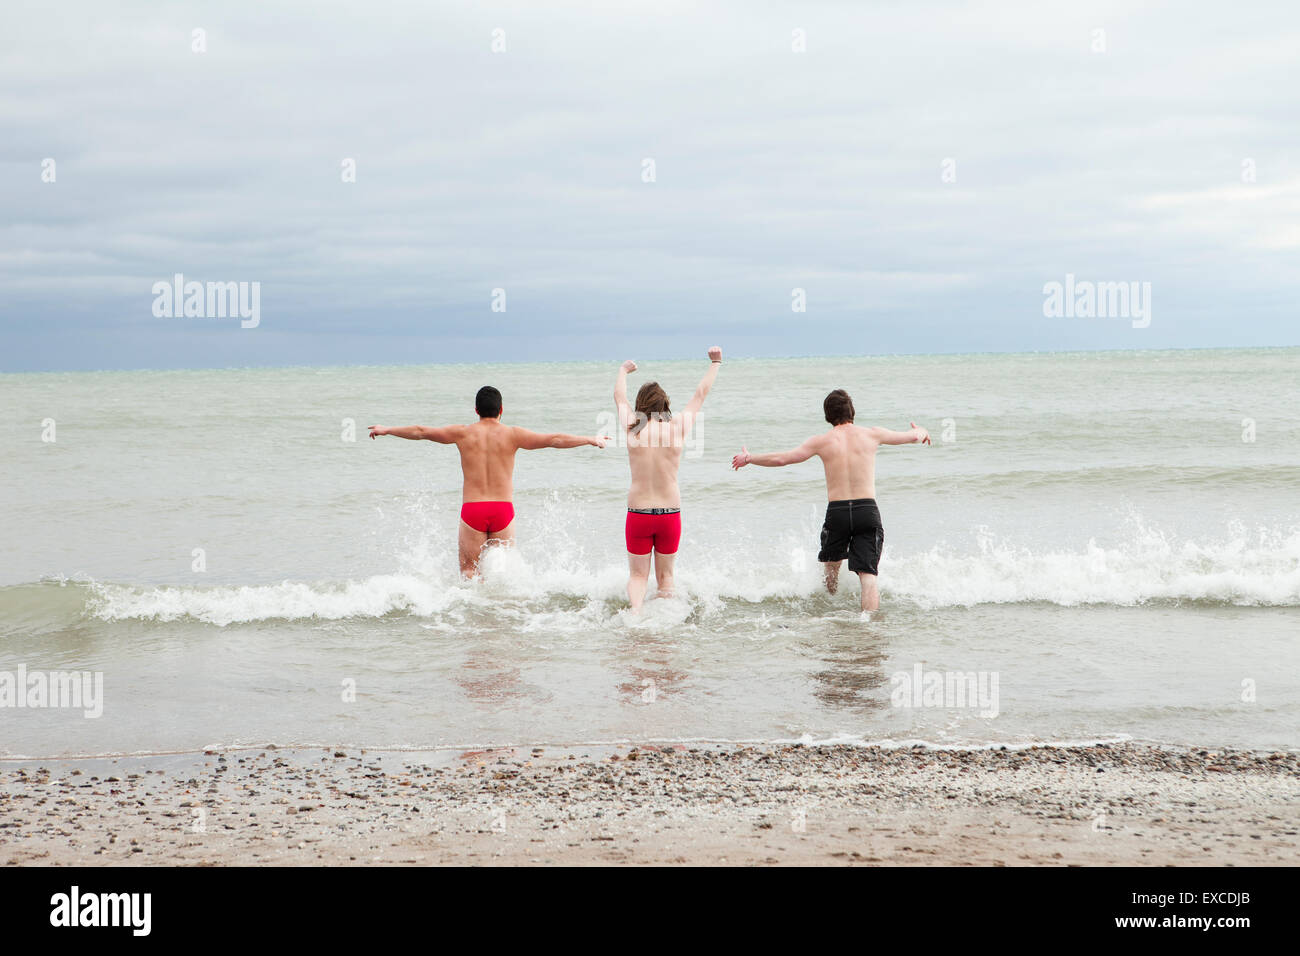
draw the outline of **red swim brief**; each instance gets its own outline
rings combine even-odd
[[[501,501],[480,501],[478,502],[467,502],[462,505],[461,520],[474,529],[480,532],[490,534],[501,532],[510,525],[514,517],[514,510],[511,502]]]
[[[653,550],[661,554],[674,554],[678,550],[681,533],[680,509],[648,509],[644,511],[628,511],[625,528],[626,547],[629,553],[640,555],[648,554]]]

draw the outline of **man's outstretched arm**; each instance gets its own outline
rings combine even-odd
[[[533,450],[545,448],[571,448],[591,445],[600,448],[604,448],[608,439],[604,436],[578,436],[561,433],[537,433],[518,427],[514,427],[516,447],[525,450]]]
[[[737,470],[748,464],[752,464],[767,467],[778,467],[802,462],[807,460],[817,453],[817,438],[810,438],[795,449],[785,452],[752,455],[742,446],[742,452],[732,457],[733,469]]]
[[[873,438],[881,444],[896,445],[916,443],[932,444],[927,430],[919,427],[913,422],[910,430],[902,432],[876,427],[869,428]]]
[[[459,438],[464,426],[431,427],[414,425],[410,426],[387,427],[375,425],[369,427],[369,436],[372,440],[377,437],[387,435],[412,440],[428,440],[445,444],[454,444]]]

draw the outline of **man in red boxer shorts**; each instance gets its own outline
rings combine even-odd
[[[538,433],[501,423],[503,408],[501,393],[495,387],[483,386],[476,395],[475,408],[480,420],[474,424],[439,427],[411,426],[396,427],[370,426],[371,439],[383,435],[457,445],[464,477],[458,547],[461,572],[467,579],[476,576],[482,550],[489,544],[508,546],[514,541],[513,474],[516,452],[521,449],[570,448],[591,445],[604,448],[606,437],[584,437],[558,433]]]
[[[656,381],[644,384],[638,392],[634,408],[627,400],[627,374],[637,370],[636,362],[624,361],[616,378],[615,401],[621,427],[626,430],[631,477],[625,532],[630,574],[627,590],[633,613],[639,612],[645,599],[652,558],[659,597],[671,597],[674,589],[674,565],[681,535],[680,496],[677,477],[684,445],[704,400],[711,390],[721,363],[721,348],[709,348],[710,367],[682,414],[674,418],[670,412],[668,396]]]

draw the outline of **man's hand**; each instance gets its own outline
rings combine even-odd
[[[623,362],[621,367],[624,372],[629,373],[636,372],[638,365],[632,360],[627,360]]]
[[[369,436],[372,440],[379,436],[385,435],[388,433],[386,427],[374,425],[375,426],[369,426]]]
[[[588,439],[589,443],[599,448],[604,448],[609,440],[609,436],[596,436]]]
[[[917,433],[917,437],[916,441],[919,443],[932,444],[929,433],[926,429],[918,427],[913,421],[910,424],[913,430]]]
[[[742,446],[742,452],[734,456],[732,460],[733,470],[738,470],[742,467],[750,463],[751,457],[747,450],[747,447]]]
[[[722,359],[721,347],[716,346],[708,348],[708,355],[711,361],[711,362],[720,363]]]

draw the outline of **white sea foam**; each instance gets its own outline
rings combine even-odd
[[[677,598],[651,600],[640,617],[625,613],[625,571],[619,566],[590,567],[562,553],[541,564],[515,549],[487,553],[481,580],[465,583],[445,561],[418,562],[402,571],[343,582],[296,582],[234,587],[139,587],[92,583],[89,610],[97,619],[174,621],[187,618],[218,625],[269,620],[376,618],[396,613],[429,619],[476,609],[510,608],[525,612],[520,629],[545,629],[553,617],[570,626],[620,624],[648,628],[679,626],[697,611],[709,612],[772,601],[810,598],[821,592],[819,568],[810,552],[793,553],[786,568],[738,567],[730,556],[714,555],[680,562]],[[962,553],[938,547],[919,554],[892,556],[882,568],[881,588],[885,603],[911,605],[925,609],[1033,602],[1061,605],[1136,605],[1151,602],[1196,602],[1267,606],[1300,606],[1300,532],[1241,535],[1215,542],[1173,541],[1158,533],[1141,528],[1129,542],[1109,549],[1090,541],[1080,550],[1035,552],[984,537],[977,552]]]
[[[1131,540],[1118,547],[1105,548],[1090,540],[1082,550],[1037,552],[1004,544],[989,535],[981,540],[979,553],[959,554],[940,548],[890,561],[882,577],[882,591],[895,600],[911,601],[924,608],[1034,602],[1071,606],[1088,604],[1135,605],[1150,602],[1202,602],[1241,605],[1290,606],[1300,605],[1300,532],[1263,532],[1207,542],[1171,540],[1162,533],[1138,527]]]

